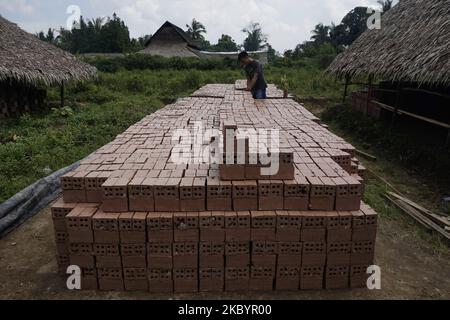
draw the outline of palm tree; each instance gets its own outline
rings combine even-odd
[[[197,40],[204,40],[205,38],[203,34],[207,34],[205,26],[194,18],[191,23],[191,25],[186,24],[187,29],[187,33],[190,35],[192,39]]]
[[[263,33],[262,28],[260,24],[255,22],[251,22],[248,26],[243,29],[242,30],[243,33],[247,34],[247,36],[244,41],[243,45],[245,50],[248,51],[257,51],[262,49],[266,47],[267,45],[268,36],[267,35]]]
[[[379,0],[377,1],[382,7],[382,12],[384,13],[386,12],[392,8],[393,0]]]
[[[91,21],[90,21],[92,25],[94,30],[98,32],[102,29],[102,27],[104,24],[105,18],[97,17],[99,18],[91,19]]]
[[[313,36],[311,37],[316,43],[321,44],[325,43],[330,41],[330,32],[331,30],[329,26],[326,26],[321,23],[317,25],[316,25],[315,29],[311,31],[313,34]]]

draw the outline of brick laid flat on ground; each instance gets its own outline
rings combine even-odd
[[[378,214],[361,201],[364,190],[364,169],[355,158],[355,148],[320,125],[317,118],[292,99],[283,99],[283,93],[271,84],[268,100],[255,101],[248,92],[235,90],[243,84],[239,81],[234,85],[213,84],[205,86],[188,98],[184,98],[144,118],[83,161],[79,167],[60,178],[63,196],[52,206],[52,212],[59,269],[62,274],[70,263],[78,265],[83,269],[83,289],[166,292],[255,291],[326,289],[364,287],[367,276],[364,271],[373,263]],[[277,129],[278,149],[267,140],[256,144],[251,135],[262,129],[268,135],[276,134],[266,129]],[[201,135],[202,129],[214,129],[224,136]],[[173,161],[175,157],[190,153],[190,161]],[[175,135],[178,129],[185,130],[183,134]]]

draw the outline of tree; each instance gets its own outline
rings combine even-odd
[[[210,50],[216,52],[235,52],[239,50],[238,46],[231,36],[224,34],[223,33],[220,39],[219,39],[217,44],[215,45],[211,46]]]
[[[269,44],[267,44],[267,50],[268,62],[271,63],[275,62],[275,60],[279,57],[279,53]]]
[[[60,29],[60,34],[57,40],[57,44],[64,49],[73,53],[123,53],[135,48],[136,43],[131,41],[128,28],[122,20],[114,13],[112,18],[97,18],[86,22],[82,16],[80,20],[79,28],[74,28],[70,30]]]
[[[100,33],[101,47],[101,52],[114,53],[120,53],[125,52],[129,49],[130,45],[130,37],[128,28],[122,20],[114,13],[112,19],[108,18],[108,20],[105,24],[101,29]]]
[[[147,42],[151,39],[152,35],[151,34],[149,35],[145,35],[141,37],[140,36],[137,40],[139,44],[142,48],[144,48]]]
[[[43,31],[39,31],[41,32],[35,34],[36,37],[43,41],[45,41],[53,44],[56,43],[56,39],[55,34],[53,29],[49,28],[46,35]]]
[[[241,31],[246,34],[248,35],[244,41],[243,46],[246,51],[257,51],[262,49],[266,47],[267,45],[268,36],[262,32],[262,28],[260,24],[258,23],[252,22],[246,27]]]
[[[367,21],[371,15],[367,11],[368,7],[356,7],[347,14],[342,20],[340,25],[332,27],[330,32],[330,36],[332,44],[336,47],[343,46],[348,46],[354,42],[363,32],[367,30]]]
[[[314,35],[310,38],[313,39],[316,44],[320,45],[331,41],[330,36],[330,29],[332,29],[328,26],[322,25],[324,24],[320,23],[319,24],[315,26],[315,29],[311,31]]]
[[[186,28],[187,26],[187,31],[186,31],[190,36],[192,39],[197,40],[203,40],[205,39],[204,34],[206,34],[207,33],[206,28],[202,23],[198,21],[194,18],[189,26],[187,23]]]
[[[377,0],[378,4],[380,4],[382,8],[382,12],[384,13],[388,11],[392,8],[393,0]]]

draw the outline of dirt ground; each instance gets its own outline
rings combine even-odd
[[[217,299],[227,298],[232,299],[450,299],[450,252],[435,251],[432,246],[402,229],[397,222],[381,217],[376,248],[376,262],[381,268],[382,289],[372,291],[364,289],[351,290],[312,291],[288,293],[284,292],[260,293],[218,294],[160,295],[146,293],[74,291],[70,291],[65,288],[65,279],[56,273],[57,269],[55,257],[55,251],[50,210],[47,208],[0,241],[0,299]]]

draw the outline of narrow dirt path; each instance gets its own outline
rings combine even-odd
[[[437,251],[430,245],[425,243],[406,231],[396,222],[381,216],[376,249],[376,262],[382,269],[382,290],[372,291],[363,289],[353,290],[321,291],[312,291],[288,293],[283,292],[261,293],[172,295],[158,295],[146,293],[130,293],[124,292],[118,293],[83,291],[70,291],[65,288],[65,279],[56,273],[56,266],[54,241],[50,210],[47,208],[24,224],[17,230],[0,240],[0,299],[160,299],[179,298],[204,299],[219,298],[242,299],[450,299],[450,253]]]

